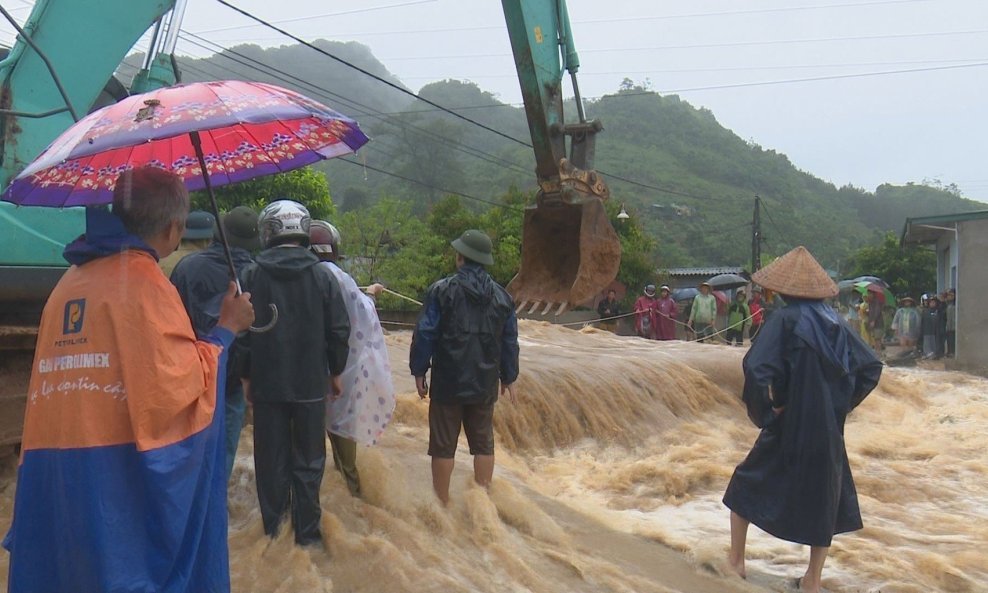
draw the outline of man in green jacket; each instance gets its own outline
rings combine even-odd
[[[692,331],[696,332],[697,340],[702,342],[707,340],[716,333],[715,326],[717,311],[716,297],[711,293],[711,287],[709,283],[704,282],[699,285],[700,294],[695,295],[690,314],[688,325]]]

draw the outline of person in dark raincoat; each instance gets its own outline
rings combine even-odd
[[[883,366],[874,353],[822,300],[837,295],[838,289],[805,247],[798,247],[754,275],[752,280],[783,295],[788,304],[768,318],[744,360],[745,383],[743,397],[751,421],[762,430],[747,457],[736,469],[722,501],[731,509],[731,549],[728,562],[744,578],[744,554],[747,529],[750,522],[780,539],[811,546],[810,561],[804,575],[795,581],[797,590],[819,592],[823,566],[834,534],[862,529],[860,510],[842,436],[846,416],[877,386]]]
[[[218,320],[220,304],[230,281],[230,274],[223,246],[216,228],[213,243],[206,249],[189,254],[180,260],[171,273],[170,280],[176,288],[189,315],[193,328],[200,339],[210,333]],[[228,350],[227,373],[224,396],[226,451],[226,480],[230,480],[246,412],[246,403],[242,384],[240,380],[240,363],[243,355],[241,343],[235,341]],[[252,261],[251,252],[257,250],[260,246],[257,222],[258,214],[246,206],[237,206],[222,217],[235,269],[239,275]]]

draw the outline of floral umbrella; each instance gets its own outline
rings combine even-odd
[[[68,207],[111,204],[115,182],[122,171],[150,165],[179,174],[189,190],[207,189],[217,220],[220,214],[211,188],[299,168],[317,161],[356,151],[369,140],[354,121],[294,91],[264,83],[237,81],[216,81],[175,86],[135,95],[91,113],[64,132],[9,185],[0,198],[22,206]],[[223,225],[217,225],[232,279],[237,279]],[[273,309],[273,320],[264,329],[270,329],[277,320],[277,311]]]
[[[356,151],[368,140],[355,121],[293,91],[263,83],[236,81],[217,81],[174,86],[132,96],[90,114],[63,133],[11,183],[0,199],[20,205],[57,207],[111,204],[113,187],[119,174],[128,169],[148,165],[172,171],[182,177],[190,191],[228,184],[298,168],[317,161]]]

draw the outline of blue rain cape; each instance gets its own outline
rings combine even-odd
[[[876,387],[883,367],[870,348],[840,320],[834,311],[822,302],[790,299],[790,304],[769,318],[743,361],[745,380],[743,399],[752,422],[762,430],[745,460],[737,467],[724,496],[725,505],[766,532],[785,540],[813,546],[829,546],[833,535],[862,528],[862,521],[843,437],[845,417]],[[772,407],[784,409],[777,415]]]
[[[155,257],[126,234],[100,233],[93,244],[79,239],[70,250],[79,266],[70,267],[49,298],[42,319],[28,400],[12,525],[2,544],[10,552],[9,593],[213,593],[230,591],[228,552],[223,400],[226,350],[235,336],[220,327],[198,342],[177,293],[158,268]]]

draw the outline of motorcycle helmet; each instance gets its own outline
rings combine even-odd
[[[265,247],[269,247],[292,240],[300,241],[304,245],[308,245],[311,219],[308,210],[300,203],[290,200],[277,200],[264,208],[260,213],[258,223],[262,243]]]
[[[341,236],[337,228],[328,222],[321,220],[313,220],[310,226],[309,233],[310,247],[315,254],[330,254],[339,255],[339,245],[341,241]]]

